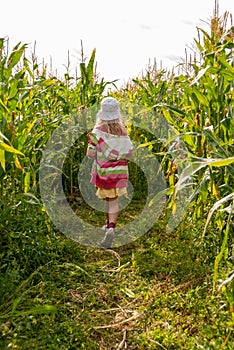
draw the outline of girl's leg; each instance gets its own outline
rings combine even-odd
[[[106,202],[108,203],[108,213],[109,225],[112,224],[114,224],[114,228],[118,217],[119,206],[119,202],[118,197],[114,197],[116,198],[106,198]]]
[[[118,197],[114,198],[106,198],[105,201],[105,208],[107,216],[108,223],[107,230],[103,239],[101,242],[101,247],[105,248],[109,248],[113,245],[112,244],[114,237],[114,232],[113,230],[115,227],[118,215],[119,205],[118,201]]]
[[[106,227],[108,227],[109,221],[109,201],[107,199],[106,197],[104,207],[105,207],[104,210],[105,210],[106,218]]]

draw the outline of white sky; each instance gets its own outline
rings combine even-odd
[[[89,58],[92,51],[96,47],[97,70],[100,77],[104,77],[107,82],[118,78],[122,82],[127,82],[129,78],[136,78],[147,66],[150,58],[152,63],[155,57],[159,67],[162,60],[162,66],[170,68],[184,57],[186,45],[191,46],[194,37],[197,37],[197,25],[208,30],[206,23],[213,14],[215,0],[125,0],[38,0],[10,0],[1,2],[0,11],[0,37],[9,37],[11,47],[20,41],[29,44],[29,55],[32,50],[36,40],[36,53],[40,62],[43,57],[48,64],[52,56],[53,69],[62,74],[65,70],[64,66],[67,61],[67,52],[70,51],[71,64],[72,68],[80,62],[80,41],[83,41],[85,55]],[[234,15],[234,0],[219,0],[220,16],[227,10]]]

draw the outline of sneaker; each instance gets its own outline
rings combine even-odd
[[[108,229],[107,225],[103,225],[101,228],[102,231],[106,232]]]
[[[112,243],[114,238],[115,233],[113,228],[108,228],[110,229],[107,229],[103,239],[101,242],[101,247],[104,248],[111,248]]]

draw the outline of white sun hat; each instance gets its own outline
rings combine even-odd
[[[111,97],[107,97],[103,99],[101,103],[101,108],[97,114],[97,117],[102,120],[108,121],[117,119],[121,118],[120,110],[119,107],[119,103],[115,98]]]

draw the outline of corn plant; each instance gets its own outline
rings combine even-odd
[[[147,74],[140,79],[135,79],[130,87],[122,90],[122,98],[125,93],[131,101],[152,109],[159,117],[162,113],[169,123],[175,130],[177,141],[181,140],[186,146],[188,153],[184,162],[184,169],[178,178],[177,165],[173,163],[173,157],[164,145],[170,143],[170,134],[167,141],[162,142],[156,153],[162,152],[162,165],[167,176],[170,189],[169,194],[168,208],[176,213],[176,199],[180,192],[192,183],[194,188],[187,201],[190,205],[186,214],[196,222],[201,221],[206,214],[208,220],[202,236],[204,239],[211,215],[216,214],[212,222],[213,226],[219,228],[220,236],[221,253],[231,246],[230,230],[232,226],[228,225],[229,215],[233,215],[233,208],[230,214],[225,209],[232,199],[234,188],[234,176],[233,159],[234,152],[233,143],[234,135],[233,104],[234,85],[233,81],[234,73],[233,51],[234,47],[233,39],[234,33],[234,28],[227,29],[228,14],[219,19],[215,14],[210,23],[211,35],[201,28],[198,29],[198,39],[194,39],[196,50],[195,60],[187,62],[182,74],[176,75],[173,71],[170,75],[164,71],[148,70]],[[146,147],[153,147],[156,140],[149,134],[144,141]],[[217,273],[220,257],[224,258],[227,254],[220,253],[215,265],[215,273]]]
[[[9,204],[14,205],[19,202],[19,193],[31,193],[38,197],[38,172],[42,152],[53,131],[65,120],[71,118],[77,118],[77,113],[99,102],[107,84],[104,79],[98,80],[95,71],[95,51],[94,49],[86,67],[83,55],[80,67],[81,76],[75,79],[66,73],[63,81],[49,74],[45,65],[41,68],[34,53],[31,58],[26,57],[26,49],[27,45],[19,43],[9,52],[7,40],[0,39],[0,156],[0,175],[2,196],[1,201],[3,212],[8,213]],[[68,177],[65,185],[71,192],[73,187],[74,169],[83,157],[85,153],[85,146],[77,143],[71,150],[64,167],[64,172]],[[82,140],[86,142],[85,134]],[[83,121],[85,126],[85,118]],[[2,217],[4,223],[4,215]]]

